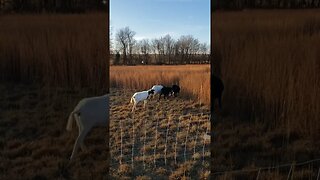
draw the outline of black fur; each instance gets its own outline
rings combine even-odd
[[[223,91],[224,90],[224,86],[222,80],[220,78],[213,75],[212,78],[212,83],[213,99],[213,104],[215,101],[215,99],[218,99],[219,106],[220,110],[222,108],[222,104],[221,100]]]
[[[173,85],[172,88],[173,93],[176,98],[177,96],[178,95],[180,91],[180,87],[177,85]]]
[[[148,95],[147,100],[151,94],[154,94],[154,90],[152,89],[148,91]]]
[[[164,86],[161,90],[159,97],[159,101],[162,95],[164,95],[164,99],[170,95],[171,93],[172,95],[172,88],[170,87],[166,87]]]

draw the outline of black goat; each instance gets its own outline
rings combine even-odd
[[[170,95],[173,93],[171,92],[173,92],[171,87],[166,87],[164,86],[161,90],[159,97],[159,101],[161,97],[161,95],[164,95],[164,99]]]
[[[215,99],[218,99],[219,106],[220,110],[222,108],[222,104],[221,100],[222,96],[222,93],[224,89],[224,86],[222,80],[220,78],[213,75],[212,78],[212,83],[213,99],[213,105],[215,101]]]
[[[177,96],[178,95],[180,91],[180,87],[177,85],[173,85],[172,88],[173,93],[176,98]]]

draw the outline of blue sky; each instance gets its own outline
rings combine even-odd
[[[200,42],[210,44],[210,0],[110,0],[110,25],[113,29],[113,34],[114,36],[118,29],[128,26],[132,30],[136,32],[135,39],[140,40],[147,37],[150,41],[153,38],[158,38],[167,34],[170,34],[174,39],[178,39],[182,35],[192,35],[196,38],[198,38]]]

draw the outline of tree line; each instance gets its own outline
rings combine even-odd
[[[136,40],[134,37],[136,32],[132,30],[128,27],[120,28],[116,33],[113,41],[111,33],[110,42],[114,42],[110,44],[111,48],[112,58],[113,64],[133,65],[138,64],[196,64],[209,63],[209,47],[207,43],[202,43],[196,38],[191,35],[184,35],[180,36],[177,40],[173,38],[168,34],[162,37],[156,38],[150,40],[148,39]]]
[[[73,13],[84,13],[85,11],[96,10],[105,10],[105,12],[108,8],[108,0],[0,0],[0,11],[3,12],[18,12],[16,13],[25,12],[39,13],[44,12],[52,12]]]
[[[214,0],[212,5],[214,10],[221,9],[236,9],[255,8],[265,8],[263,9],[272,8],[289,8],[287,9],[293,8],[297,9],[298,8],[319,8],[320,6],[320,0]]]

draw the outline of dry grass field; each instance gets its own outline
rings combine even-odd
[[[129,101],[132,95],[135,91],[117,88],[111,90],[111,96],[110,137],[109,142],[111,155],[110,168],[110,177],[117,179],[130,179],[134,177],[137,179],[153,179],[157,176],[157,179],[179,179],[183,178],[200,179],[208,179],[210,167],[209,163],[210,155],[209,147],[210,145],[210,136],[205,134],[210,131],[210,111],[207,106],[201,105],[193,100],[189,100],[184,97],[169,98],[165,100],[161,99],[159,102],[157,98],[148,101],[146,110],[143,109],[143,104],[139,104],[138,108],[135,112],[131,113],[132,104],[129,106]]]
[[[178,179],[182,178],[201,179],[208,179],[210,166],[209,164],[210,154],[209,148],[210,142],[210,136],[206,135],[210,130],[210,112],[209,108],[210,102],[210,65],[177,65],[175,66],[110,66],[110,73],[111,99],[110,138],[111,163],[110,172],[111,177],[118,179],[130,179],[132,176],[138,179],[152,179],[156,177],[160,179]],[[143,109],[142,104],[138,105],[138,110],[132,113],[131,110],[133,104],[129,105],[131,96],[136,92],[149,89],[156,84],[161,84],[167,86],[178,83],[181,88],[181,93],[178,97],[158,100],[158,96],[148,101],[146,110]]]
[[[74,162],[69,164],[68,159],[71,154],[74,142],[78,134],[78,130],[75,124],[72,133],[66,131],[67,117],[81,98],[104,94],[108,92],[108,69],[106,37],[108,33],[107,22],[108,18],[107,14],[93,13],[87,14],[61,15],[57,14],[17,15],[12,14],[0,16],[0,99],[0,179],[107,179],[107,173],[107,130],[103,128],[93,130],[85,141],[88,147],[88,152],[80,152]]]
[[[223,110],[215,121],[213,129],[216,133],[214,144],[214,172],[238,169],[246,169],[273,166],[278,164],[303,161],[320,158],[320,125],[319,121],[320,115],[320,58],[320,11],[316,10],[249,10],[234,12],[213,12],[213,27],[214,63],[221,67],[221,75],[225,85],[225,89],[223,97]],[[307,178],[315,179],[317,175],[320,161],[296,167],[293,175],[294,179]],[[291,166],[261,172],[266,179],[286,179]],[[222,174],[219,178],[257,178],[258,170],[250,173]]]

